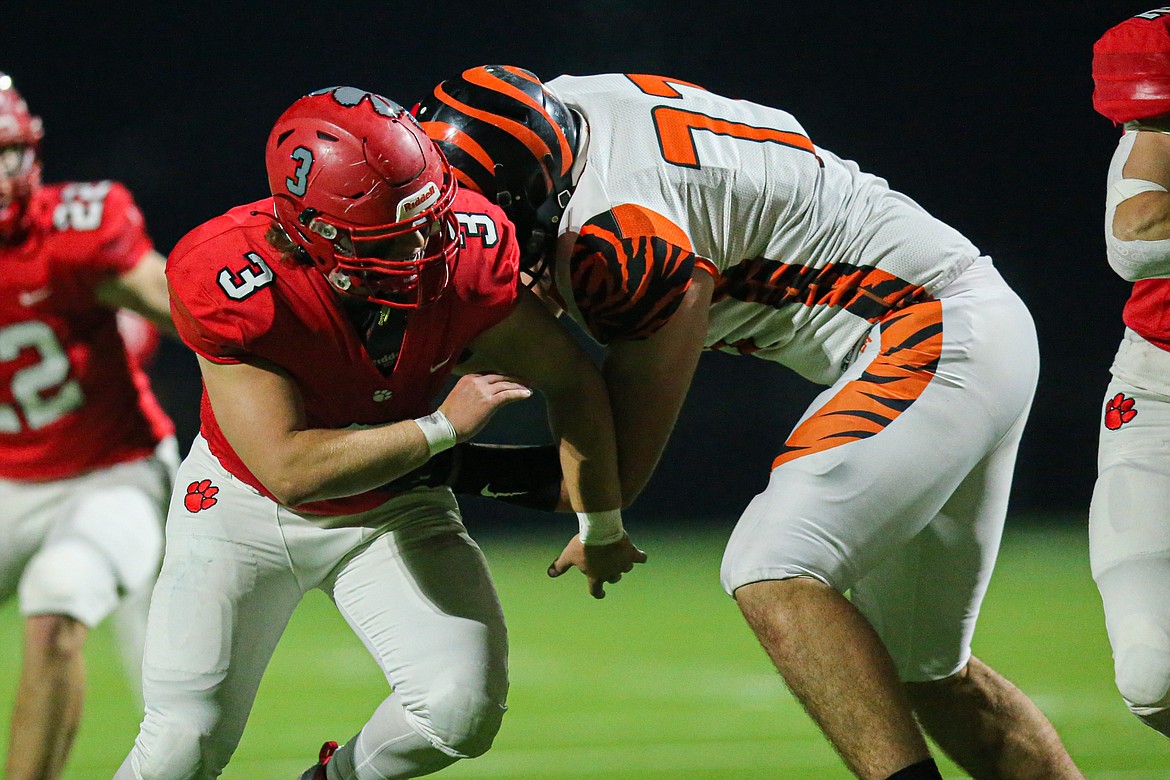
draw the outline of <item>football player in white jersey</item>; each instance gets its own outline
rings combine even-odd
[[[1170,8],[1142,13],[1109,29],[1093,47],[1094,107],[1124,129],[1107,174],[1105,234],[1109,265],[1134,287],[1123,313],[1125,332],[1114,362],[1100,420],[1099,473],[1090,509],[1090,550],[1093,575],[1103,599],[1107,629],[1113,650],[1116,685],[1134,715],[1161,733],[1170,737],[1170,512],[1170,462],[1165,443],[1170,427],[1170,322],[1165,318],[1170,291],[1170,108]]]
[[[545,84],[523,68],[485,65],[444,82],[418,107],[417,115],[451,161],[462,183],[501,204],[516,224],[526,267],[547,295],[608,348],[604,369],[614,409],[625,503],[637,497],[660,457],[703,349],[752,355],[784,365],[829,388],[809,407],[774,461],[769,485],[745,510],[728,544],[721,579],[783,677],[854,773],[863,778],[939,778],[922,731],[975,776],[1080,778],[1049,721],[1023,693],[971,654],[971,637],[999,546],[1016,452],[1039,374],[1036,333],[1028,310],[975,245],[882,181],[813,143],[796,119],[782,110],[721,97],[685,81],[648,75],[563,76]]]

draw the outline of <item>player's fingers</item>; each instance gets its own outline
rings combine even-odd
[[[558,577],[566,572],[572,565],[564,560],[563,556],[559,557],[548,567],[547,572],[548,576],[553,578]]]
[[[590,594],[596,599],[601,599],[605,598],[604,584],[600,579],[589,578],[589,586]]]
[[[614,584],[618,582],[622,579],[622,574],[619,573],[605,580],[607,583]],[[630,571],[627,568],[626,571]]]
[[[514,385],[505,389],[494,391],[490,398],[492,404],[498,406],[528,398],[533,394],[530,388],[520,385]]]
[[[507,385],[520,386],[526,386],[518,377],[495,373],[475,375],[479,383],[494,389]]]

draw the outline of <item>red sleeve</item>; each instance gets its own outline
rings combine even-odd
[[[256,257],[255,253],[236,247],[230,236],[206,231],[206,225],[193,231],[178,243],[168,259],[166,271],[170,292],[172,318],[181,339],[198,354],[216,363],[237,363],[251,351],[250,346],[273,319],[273,305],[270,290],[259,284],[254,293],[240,299],[233,299],[219,283],[219,277],[235,258]],[[272,279],[270,266],[265,263],[263,267]],[[242,259],[233,261],[238,266],[246,262]]]
[[[136,266],[153,244],[146,231],[145,222],[130,192],[121,183],[105,181],[93,183],[74,183],[63,187],[53,213],[53,226],[61,234],[70,250],[67,254],[74,262],[73,273],[79,281],[91,288],[110,276],[123,274]]]

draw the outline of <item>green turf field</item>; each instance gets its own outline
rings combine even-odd
[[[579,575],[549,581],[543,571],[561,547],[558,536],[517,538],[494,534],[481,539],[496,576],[509,623],[512,648],[510,710],[492,752],[444,771],[444,778],[683,778],[690,780],[744,780],[848,777],[841,764],[784,688],[717,582],[724,532],[686,530],[670,537],[661,530],[638,535],[652,561],[615,587],[600,603],[588,598]],[[1025,526],[1010,529],[976,638],[975,652],[1021,686],[1050,716],[1088,778],[1170,778],[1170,744],[1131,717],[1112,689],[1109,652],[1082,531]],[[269,669],[239,751],[224,775],[225,780],[291,780],[313,760],[323,739],[347,739],[386,692],[380,674],[324,598],[314,594],[298,612]],[[129,748],[139,715],[120,673],[109,632],[99,628],[90,647],[91,684],[86,714],[67,780],[108,780]],[[17,615],[10,604],[0,614],[0,651],[7,660],[0,672],[4,743],[20,645]],[[946,777],[962,777],[950,764],[943,765]]]

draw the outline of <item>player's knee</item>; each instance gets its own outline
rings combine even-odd
[[[1134,615],[1127,618],[1114,637],[1115,676],[1117,688],[1134,712],[1140,715],[1149,711],[1163,709],[1170,706],[1170,635],[1156,622],[1145,615]]]
[[[19,598],[22,610],[30,614],[57,614],[68,615],[88,625],[95,625],[117,605],[118,593],[117,580],[107,560],[95,551],[82,543],[60,543],[45,548],[31,560],[22,575],[19,587]]]
[[[223,765],[211,766],[216,764],[206,743],[206,729],[199,721],[180,717],[152,718],[148,715],[132,753],[130,762],[141,780],[187,780],[191,778],[216,777]]]
[[[490,748],[500,728],[506,708],[502,696],[493,696],[482,687],[456,682],[450,685],[434,690],[427,701],[429,737],[438,749],[449,755],[461,758],[472,758],[483,754]]]

